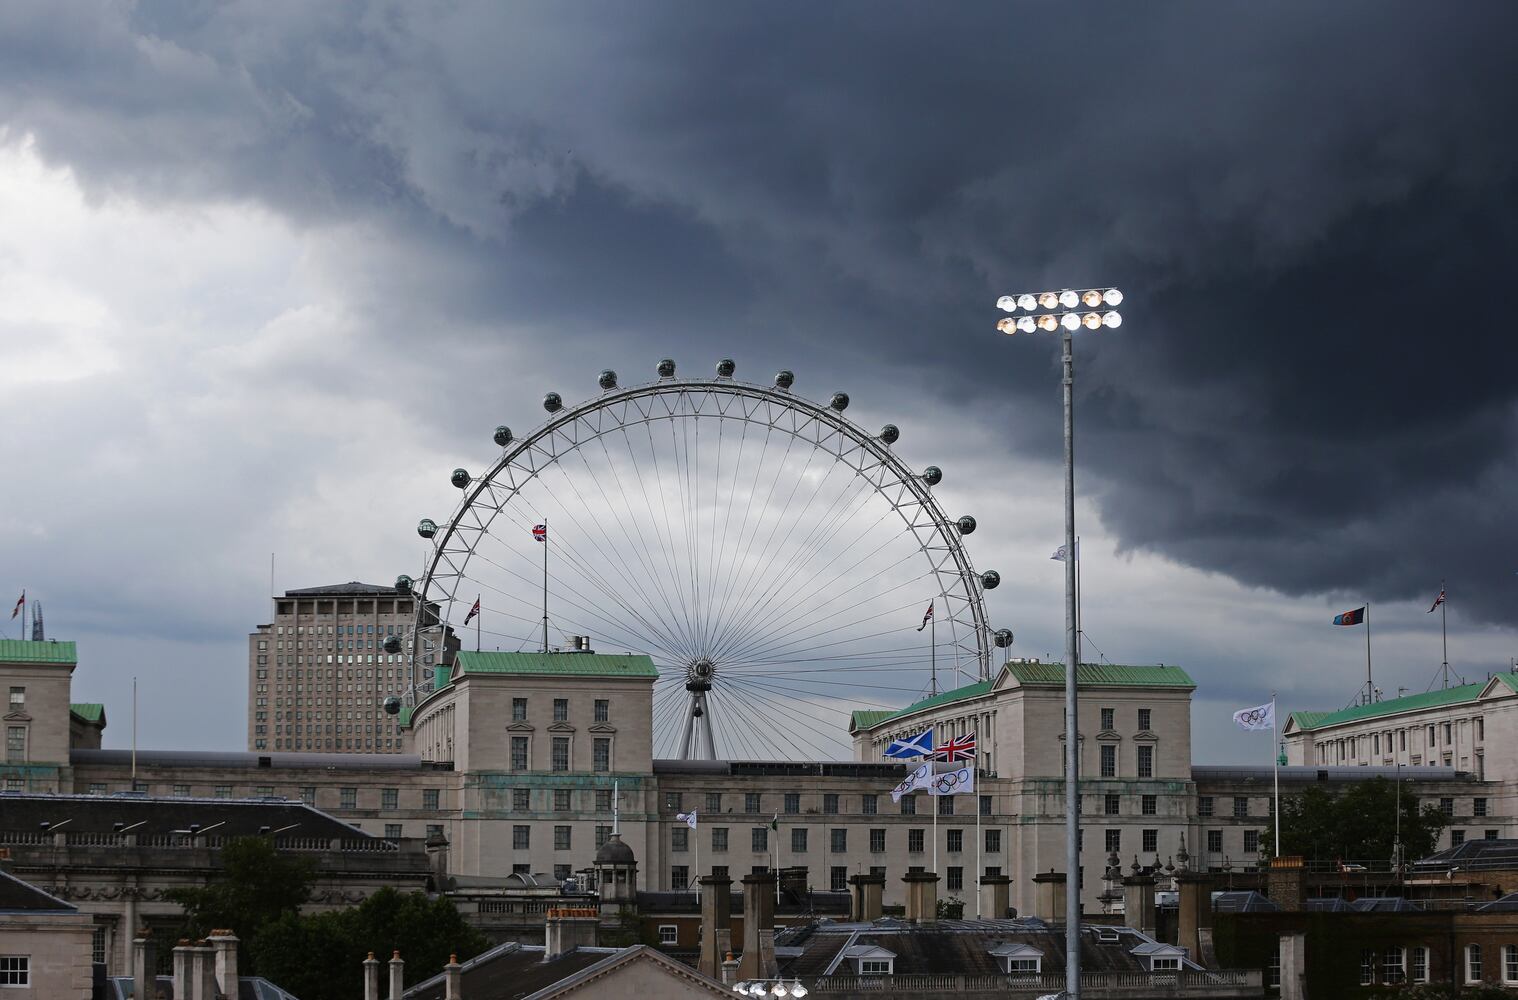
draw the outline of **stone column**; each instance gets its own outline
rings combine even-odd
[[[363,963],[364,987],[364,1000],[382,1000],[379,994],[380,974],[380,963],[371,951]]]
[[[1279,935],[1280,959],[1280,1000],[1306,1000],[1305,980],[1306,960],[1305,933],[1299,932]]]
[[[937,886],[940,876],[931,872],[909,872],[903,878],[907,895],[906,916],[907,920],[918,923],[931,923],[937,921]]]
[[[729,955],[732,949],[731,916],[731,879],[725,876],[707,875],[699,877],[701,897],[701,931],[698,962],[698,971],[711,978],[718,978],[724,956]]]
[[[1032,878],[1035,885],[1035,916],[1048,923],[1064,923],[1066,916],[1066,874],[1052,871],[1037,874]]]
[[[1125,923],[1130,927],[1153,938],[1156,930],[1155,879],[1149,876],[1133,875],[1123,878]]]
[[[386,1000],[402,1000],[404,989],[403,983],[404,975],[404,961],[401,957],[398,950],[394,950],[392,958],[389,962],[389,996]]]
[[[980,910],[986,919],[1003,919],[1007,917],[1010,906],[1010,890],[1011,878],[1003,874],[981,876],[980,899]]]
[[[745,980],[774,978],[779,970],[774,955],[773,926],[776,883],[774,874],[764,873],[744,876],[742,882],[744,889],[744,906],[743,951],[740,959],[739,978]]]
[[[213,949],[214,957],[214,976],[220,993],[234,1000],[239,996],[238,939],[231,929],[214,929],[207,940]]]
[[[173,992],[175,997],[187,1000],[192,996],[191,973],[191,944],[188,939],[181,939],[173,949]]]

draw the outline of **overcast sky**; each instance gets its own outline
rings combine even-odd
[[[1004,576],[988,607],[1024,655],[1059,658],[1062,624],[1059,392],[1056,339],[995,333],[999,293],[1117,284],[1127,295],[1121,329],[1078,335],[1077,425],[1086,622],[1092,643],[1111,661],[1181,663],[1199,682],[1192,718],[1199,762],[1269,759],[1269,738],[1233,732],[1227,713],[1279,692],[1283,710],[1341,708],[1364,682],[1363,632],[1330,626],[1332,614],[1371,601],[1377,686],[1424,691],[1441,662],[1438,615],[1424,612],[1448,578],[1451,665],[1468,680],[1508,667],[1518,651],[1518,352],[1505,311],[1514,259],[1518,12],[1509,3],[1289,4],[493,4],[48,3],[0,5],[0,587],[43,600],[49,635],[81,642],[74,699],[108,702],[108,745],[129,740],[131,676],[141,678],[143,746],[239,749],[245,745],[246,632],[268,618],[271,551],[277,589],[393,577],[420,564],[414,521],[454,502],[447,472],[491,456],[490,428],[538,424],[543,391],[588,398],[602,366],[641,381],[663,355],[701,372],[726,355],[757,381],[785,366],[812,399],[844,388],[862,425],[898,422],[908,462],[944,466],[943,503],[980,519],[971,555]]]

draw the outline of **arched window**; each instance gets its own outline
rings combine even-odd
[[[1518,945],[1510,945],[1503,946],[1503,982],[1507,985],[1518,984]]]
[[[1424,983],[1429,981],[1428,966],[1428,948],[1423,946],[1417,946],[1410,950],[1411,965],[1410,976],[1411,981],[1415,983]]]
[[[1465,957],[1467,983],[1479,983],[1483,980],[1482,951],[1480,944],[1467,945]]]
[[[1396,984],[1404,982],[1406,978],[1405,955],[1404,950],[1399,946],[1391,946],[1386,949],[1383,956],[1383,969],[1382,982],[1389,984]]]

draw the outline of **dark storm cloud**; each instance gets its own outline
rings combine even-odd
[[[428,326],[437,339],[478,336],[495,321],[557,332],[553,347],[613,357],[631,341],[702,360],[755,343],[819,369],[852,373],[861,397],[932,393],[947,414],[1005,423],[1013,452],[1052,457],[1058,441],[1052,342],[994,335],[994,296],[1056,282],[1111,281],[1130,291],[1123,329],[1080,338],[1082,482],[1123,544],[1295,594],[1333,592],[1385,601],[1420,594],[1447,575],[1470,615],[1513,623],[1518,565],[1515,351],[1500,312],[1514,245],[1512,6],[1463,4],[1458,18],[1431,4],[955,6],[948,12],[873,4],[801,5],[272,6],[7,7],[0,15],[0,88],[6,123],[99,196],[257,201],[300,223],[360,218],[438,262],[424,274],[380,257],[370,261],[374,336],[401,340]]]

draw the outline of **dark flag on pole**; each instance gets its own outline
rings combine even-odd
[[[1431,613],[1438,608],[1441,604],[1445,603],[1446,597],[1446,591],[1442,587],[1440,592],[1434,601],[1427,613]]]
[[[480,598],[478,598],[466,616],[465,623],[466,625],[480,614],[481,608]]]
[[[1336,626],[1351,626],[1363,623],[1366,609],[1363,607],[1359,609],[1344,612],[1335,616],[1332,623]]]
[[[920,632],[924,630],[933,618],[934,610],[934,606],[931,602],[929,607],[925,613],[922,622],[916,630]]]
[[[10,618],[14,620],[25,606],[25,591],[23,591],[12,611]]]

